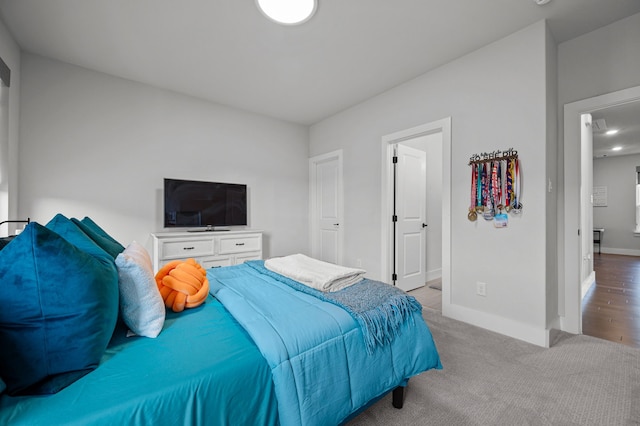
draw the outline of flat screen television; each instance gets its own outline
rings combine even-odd
[[[247,225],[247,186],[243,184],[212,182],[174,179],[164,178],[164,228],[176,227],[197,228],[205,228],[201,230],[212,230],[216,227],[223,227]]]

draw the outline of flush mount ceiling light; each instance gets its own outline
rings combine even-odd
[[[535,3],[540,6],[544,5],[550,2],[552,0],[534,0]]]
[[[618,133],[618,130],[616,129],[611,129],[606,132],[606,135],[614,135]]]
[[[295,25],[304,23],[312,17],[317,8],[317,0],[256,0],[256,4],[261,12],[270,19],[280,24],[287,25]]]
[[[622,147],[620,146],[615,146],[617,147],[613,147],[612,150],[613,151],[618,151],[622,150]]]

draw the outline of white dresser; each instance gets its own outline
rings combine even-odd
[[[193,258],[205,268],[235,265],[250,260],[262,259],[262,232],[253,230],[243,230],[241,231],[217,231],[195,232],[160,232],[152,234],[153,242],[153,252],[152,256],[154,272],[158,271],[163,265],[171,260]]]

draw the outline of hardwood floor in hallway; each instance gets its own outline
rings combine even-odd
[[[594,254],[594,268],[596,275],[596,282],[585,296],[582,302],[582,318],[583,334],[625,344],[632,347],[640,348],[640,257],[608,254]]]

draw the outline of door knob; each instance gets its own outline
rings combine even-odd
[[[422,224],[422,228],[424,228],[428,226],[427,224],[423,223]]]

